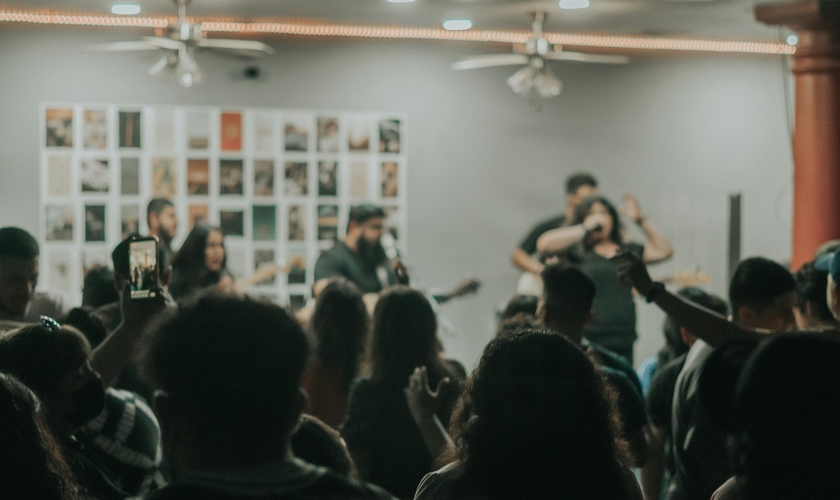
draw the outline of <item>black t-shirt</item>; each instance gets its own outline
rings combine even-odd
[[[649,390],[646,399],[646,407],[649,419],[652,424],[658,427],[670,429],[672,416],[673,398],[677,379],[684,366],[687,355],[686,352],[658,369],[651,381]]]
[[[314,271],[314,281],[339,276],[343,277],[353,282],[365,293],[378,293],[385,287],[390,286],[396,283],[395,275],[388,265],[384,263],[378,267],[373,268],[365,264],[357,254],[342,241],[337,241],[333,247],[321,254],[316,263]],[[385,284],[380,280],[379,273],[384,273],[387,278]]]
[[[176,482],[145,497],[146,500],[301,500],[326,500],[341,499],[364,500],[394,500],[392,496],[380,489],[358,481],[346,479],[330,471],[324,473],[316,480],[300,487],[294,487],[275,491],[267,487],[262,491],[249,489],[237,492],[235,485],[228,485],[224,488],[186,482]]]
[[[425,475],[433,470],[433,459],[426,446],[421,433],[410,413],[402,386],[386,386],[367,379],[358,379],[351,390],[347,417],[340,430],[352,455],[365,454],[368,460],[368,473],[366,480],[385,489],[401,499],[412,499],[418,484]],[[440,406],[437,415],[444,427],[448,427],[449,419],[456,398],[453,397]],[[452,378],[457,379],[453,370]]]
[[[698,382],[703,365],[713,348],[699,339],[692,347],[687,355],[684,367],[677,379],[673,399],[672,432],[671,430],[674,458],[674,478],[669,488],[667,499],[672,500],[705,500],[732,475],[729,465],[726,434],[711,418],[699,400]]]
[[[519,247],[525,252],[530,255],[537,253],[537,240],[545,233],[551,230],[557,229],[561,227],[565,224],[565,215],[560,216],[542,221],[532,228]]]
[[[618,269],[621,262],[617,259],[607,259],[590,249],[582,249],[580,245],[574,245],[565,252],[568,260],[579,267],[595,283],[596,292],[592,307],[593,321],[585,328],[584,335],[590,340],[611,350],[622,351],[632,346],[636,338],[636,310],[631,288],[621,282],[618,276]],[[641,258],[644,251],[644,246],[636,243],[628,243],[622,246],[621,251],[627,251]]]

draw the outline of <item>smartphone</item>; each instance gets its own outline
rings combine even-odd
[[[130,298],[134,300],[152,299],[158,296],[160,292],[158,262],[158,239],[153,236],[142,238],[136,238],[129,243]]]

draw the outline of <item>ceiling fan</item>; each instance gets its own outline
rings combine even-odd
[[[593,54],[565,51],[560,44],[552,46],[543,35],[543,27],[547,14],[543,12],[535,12],[530,15],[532,23],[532,33],[524,44],[513,44],[514,53],[477,56],[454,63],[451,69],[458,70],[466,70],[498,66],[527,65],[508,78],[507,82],[514,92],[527,98],[535,109],[541,109],[543,99],[547,99],[559,95],[563,85],[546,64],[546,60],[615,64],[626,64],[630,60],[625,56],[617,55]]]
[[[186,8],[191,0],[174,0],[178,8],[178,18],[176,24],[168,26],[162,36],[155,37],[145,36],[140,40],[90,45],[86,48],[92,51],[115,52],[148,51],[165,51],[164,55],[148,69],[148,73],[153,76],[162,76],[168,70],[174,70],[178,83],[187,88],[200,84],[204,79],[204,74],[194,59],[194,52],[203,49],[207,49],[249,58],[257,58],[275,52],[270,46],[256,41],[244,40],[205,38],[200,24],[190,23],[186,17]]]

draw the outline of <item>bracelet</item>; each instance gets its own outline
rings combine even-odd
[[[657,295],[661,292],[665,290],[665,285],[661,282],[653,282],[646,295],[645,294],[645,299],[647,303],[652,303],[655,299]]]
[[[643,225],[647,218],[646,216],[642,215],[642,216],[634,221],[636,224],[640,226]]]

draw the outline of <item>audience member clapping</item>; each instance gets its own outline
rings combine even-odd
[[[336,430],[314,416],[303,414],[291,439],[292,450],[295,456],[308,463],[326,468],[348,478],[357,478],[356,471],[345,442]]]
[[[320,293],[309,326],[313,355],[305,373],[303,385],[308,395],[306,413],[313,415],[334,428],[338,428],[346,416],[350,387],[357,376],[366,345],[370,321],[360,288],[344,278],[336,278],[329,281]]]
[[[456,447],[456,461],[425,477],[418,487],[415,499],[508,499],[517,498],[540,499],[642,499],[634,477],[626,466],[626,444],[620,440],[618,420],[613,412],[612,393],[606,387],[603,378],[580,348],[562,336],[539,330],[525,330],[493,340],[486,348],[478,366],[466,383],[465,393],[452,418],[451,431]]]
[[[432,470],[433,459],[407,405],[404,390],[416,368],[425,366],[430,385],[435,388],[442,379],[457,380],[459,371],[441,357],[438,350],[436,317],[428,300],[422,293],[406,287],[396,287],[386,291],[380,298],[374,311],[372,347],[372,373],[370,379],[361,379],[356,382],[351,392],[348,414],[341,431],[347,443],[361,478],[383,487],[400,498],[411,498],[420,479]],[[454,402],[452,398],[440,406],[438,417],[444,426],[448,425],[451,409]]]

